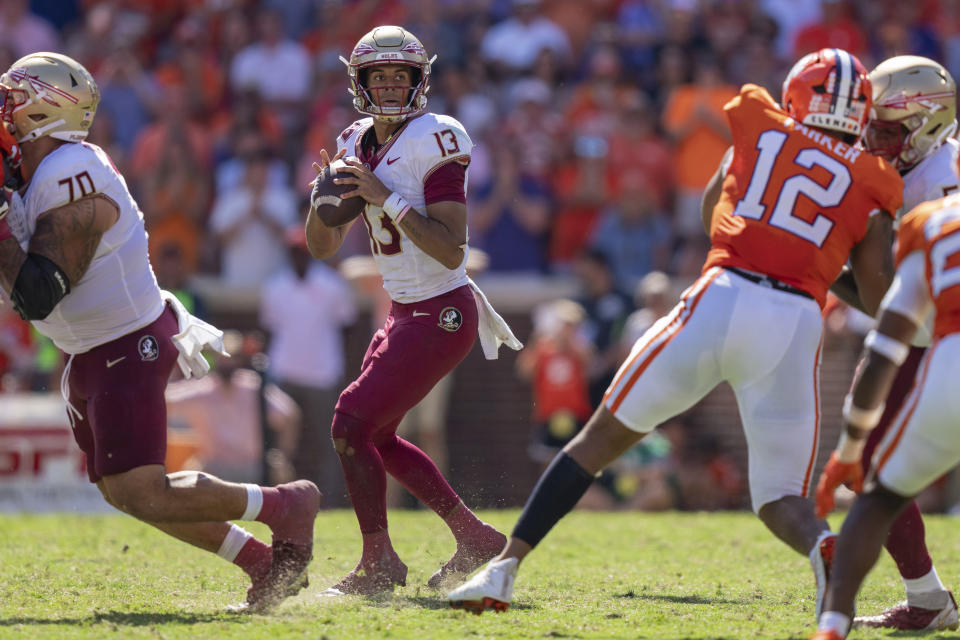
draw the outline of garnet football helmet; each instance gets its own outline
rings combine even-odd
[[[0,76],[0,115],[3,121],[14,125],[18,142],[25,142],[45,136],[78,143],[86,138],[93,120],[100,97],[100,92],[93,78],[85,68],[73,59],[58,53],[40,52],[27,55],[13,63],[8,71]]]
[[[798,122],[856,138],[860,136],[869,115],[872,98],[870,83],[864,67],[857,58],[843,49],[825,49],[804,56],[794,65],[784,81],[782,89],[782,102],[784,110]]]
[[[908,170],[941,146],[944,140],[956,131],[956,85],[950,74],[942,65],[925,57],[906,55],[889,58],[869,73],[873,94],[873,110],[864,137],[864,145],[868,152],[885,158],[900,171]]]
[[[428,58],[421,41],[403,28],[395,26],[378,26],[362,37],[355,46],[348,60],[341,56],[340,60],[347,66],[353,104],[357,111],[381,121],[393,123],[399,122],[425,109],[430,85],[431,66],[436,57]],[[397,107],[382,107],[372,93],[397,87],[379,87],[372,90],[365,84],[368,68],[379,65],[406,65],[411,67],[412,74],[411,86],[398,88],[409,89],[406,103]]]

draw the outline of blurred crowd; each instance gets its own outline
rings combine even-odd
[[[470,165],[468,199],[470,244],[485,251],[489,273],[567,276],[580,282],[581,299],[542,315],[519,373],[537,386],[537,358],[552,358],[557,328],[575,321],[578,330],[559,340],[583,362],[584,395],[559,394],[577,400],[560,419],[538,412],[536,445],[554,446],[549,425],[582,423],[631,343],[698,273],[708,245],[699,220],[700,193],[731,141],[722,108],[744,82],[763,85],[778,99],[784,74],[798,57],[824,46],[840,46],[858,55],[868,69],[890,55],[913,53],[937,59],[960,78],[960,0],[393,0],[4,0],[0,5],[0,70],[31,51],[62,51],[83,63],[97,79],[103,97],[88,140],[105,149],[127,181],[145,216],[153,265],[162,287],[175,291],[193,313],[204,316],[204,300],[190,288],[193,274],[216,275],[225,286],[263,288],[261,299],[276,295],[306,313],[324,296],[340,296],[345,279],[334,267],[307,261],[298,233],[320,149],[334,149],[336,136],[358,116],[350,104],[345,66],[341,63],[359,37],[378,24],[402,24],[436,54],[428,109],[460,119],[476,144]],[[354,319],[348,304],[338,316],[313,318],[331,331],[320,339],[263,308],[260,318],[282,370],[273,376],[298,404],[336,399],[343,357],[316,371],[301,339],[328,350],[340,328]],[[60,357],[6,308],[0,309],[0,378],[3,390],[54,389]],[[355,225],[337,261],[370,252],[363,225]],[[327,410],[309,409],[321,430]]]

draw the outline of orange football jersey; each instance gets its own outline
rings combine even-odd
[[[733,153],[713,215],[710,234],[712,245],[703,270],[716,266],[734,266],[767,275],[811,294],[823,306],[827,291],[848,258],[849,250],[864,237],[870,215],[879,209],[893,216],[902,204],[903,182],[898,173],[882,160],[818,130],[796,122],[776,104],[765,89],[748,83],[725,107],[733,138]]]
[[[909,255],[915,251],[922,251],[924,255],[926,280],[929,294],[935,306],[934,338],[940,338],[948,334],[960,332],[960,196],[956,195],[921,204],[901,219],[898,235],[898,245],[896,259],[897,267]]]

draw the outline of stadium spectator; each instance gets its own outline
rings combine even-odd
[[[210,181],[204,175],[204,169],[190,149],[184,129],[173,129],[153,161],[150,171],[144,174],[139,183],[139,194],[145,203],[144,219],[149,239],[149,247],[151,255],[158,255],[161,246],[172,245],[178,246],[188,272],[195,272],[199,265],[204,242],[203,231],[210,201]]]
[[[191,465],[184,468],[207,472],[230,482],[253,483],[264,481],[279,483],[293,480],[293,468],[290,463],[296,451],[300,434],[302,413],[295,400],[271,383],[264,384],[259,374],[249,367],[249,355],[244,350],[244,338],[239,331],[227,331],[224,336],[224,346],[232,356],[214,355],[210,374],[202,378],[173,382],[166,388],[167,422],[173,438],[190,436],[196,448]],[[264,428],[272,430],[275,451],[264,451]],[[264,456],[268,459],[269,477],[263,478]],[[262,416],[266,421],[266,426],[261,424]]]
[[[663,125],[674,145],[674,162],[677,190],[675,206],[675,229],[680,236],[701,236],[703,231],[700,219],[700,201],[713,169],[719,162],[731,141],[730,133],[722,108],[736,93],[735,88],[725,82],[718,62],[708,55],[701,55],[695,61],[693,82],[675,88],[671,93],[664,108]]]
[[[848,51],[856,56],[862,57],[869,53],[866,33],[852,15],[853,8],[848,0],[820,0],[821,12],[821,20],[809,24],[797,32],[793,48],[793,57],[796,58],[825,47],[837,47]]]
[[[556,24],[541,13],[540,0],[512,0],[512,12],[510,17],[495,25],[487,31],[481,44],[482,57],[493,65],[500,75],[522,74],[532,68],[540,51],[546,47],[557,53],[563,64],[567,63],[571,54],[570,43],[567,34]]]
[[[311,62],[306,49],[301,44],[285,36],[281,14],[271,9],[263,9],[258,14],[256,22],[260,38],[238,52],[230,66],[230,84],[234,91],[253,88],[257,90],[265,102],[276,110],[287,133],[293,133],[303,121],[303,112],[310,88],[311,72]]]
[[[529,449],[530,457],[544,468],[581,428],[590,414],[591,409],[588,394],[588,369],[594,354],[593,345],[583,336],[583,325],[586,315],[582,306],[572,300],[558,299],[534,309],[534,331],[526,348],[517,356],[516,365],[518,376],[532,385],[533,414],[533,427]]]
[[[605,255],[613,271],[617,290],[633,291],[640,279],[653,270],[666,270],[669,265],[673,241],[671,226],[666,214],[657,205],[655,191],[644,173],[637,171],[625,171],[618,176],[621,184],[616,200],[602,212],[590,240],[590,247]]]
[[[551,226],[549,257],[553,268],[559,271],[568,271],[580,252],[587,247],[603,206],[609,201],[614,188],[616,178],[608,160],[608,142],[601,136],[581,135],[572,140],[572,158],[559,164],[552,177],[553,192],[557,203]]]
[[[636,309],[627,318],[620,338],[621,354],[621,360],[625,359],[636,342],[654,323],[658,319],[666,315],[676,303],[679,297],[674,290],[670,277],[662,271],[653,271],[644,276],[637,284],[634,290],[633,302]]]
[[[257,286],[286,265],[288,260],[284,237],[285,229],[297,221],[297,200],[291,189],[285,185],[271,184],[269,178],[270,158],[267,154],[253,152],[244,157],[245,169],[244,179],[239,186],[218,194],[209,221],[210,230],[215,234],[221,249],[221,277],[226,284],[242,286]]]
[[[48,21],[31,12],[29,0],[4,0],[0,10],[0,41],[11,46],[18,58],[35,51],[57,51],[59,47],[59,38],[57,32]]]
[[[551,227],[550,194],[548,186],[535,176],[524,173],[518,163],[516,150],[506,144],[493,147],[492,174],[486,183],[470,185],[470,226],[473,242],[489,255],[490,270],[497,272],[519,272],[546,273],[548,268],[547,253],[548,233]]]
[[[263,283],[260,296],[260,323],[270,334],[268,357],[270,378],[297,403],[303,414],[302,427],[291,459],[298,475],[313,481],[324,488],[328,507],[347,507],[344,479],[328,433],[345,371],[343,328],[353,321],[356,313],[351,290],[338,272],[323,262],[311,261],[303,228],[298,225],[287,229],[285,238],[291,264]]]
[[[0,283],[20,314],[70,356],[60,385],[75,439],[86,457],[88,476],[111,505],[179,539],[219,555],[243,568],[253,580],[244,605],[264,610],[299,588],[312,552],[314,519],[322,496],[308,480],[272,488],[228,483],[211,475],[192,472],[166,473],[164,466],[166,442],[164,390],[175,364],[183,371],[203,375],[209,367],[201,348],[223,349],[219,331],[193,316],[159,289],[149,263],[143,219],[123,180],[100,149],[84,141],[99,102],[99,91],[90,73],[72,58],[51,52],[23,57],[0,77],[0,95],[21,97],[25,106],[15,111],[5,110],[0,142],[5,175],[17,175],[31,187],[25,196],[14,190],[6,217],[0,218]],[[274,535],[273,549],[229,521],[259,519],[269,525]],[[56,102],[39,99],[37,86],[73,99]],[[21,140],[22,165],[14,147],[13,140]]]
[[[609,164],[619,170],[614,170],[613,183],[614,193],[622,189],[625,176],[641,173],[657,208],[664,211],[670,210],[673,193],[673,166],[672,150],[668,142],[657,129],[656,115],[649,97],[639,89],[623,90],[619,95],[616,128],[607,138],[609,147]],[[628,168],[629,171],[620,172],[619,168]]]
[[[620,360],[619,340],[627,318],[633,309],[631,299],[616,287],[616,279],[607,255],[595,249],[587,249],[579,255],[575,264],[575,271],[582,293],[576,300],[587,311],[583,327],[584,334],[596,351],[588,376],[590,401],[593,406],[598,404],[618,367]]]
[[[105,61],[97,75],[97,80],[101,87],[102,97],[98,115],[109,117],[112,124],[113,137],[126,154],[131,153],[138,135],[150,122],[152,114],[159,111],[160,92],[140,63],[137,52],[131,48],[125,47],[111,54]]]
[[[397,478],[409,491],[444,519],[457,541],[457,552],[428,582],[437,587],[446,577],[470,572],[492,556],[505,537],[478,519],[467,507],[424,453],[394,433],[402,416],[469,353],[479,329],[487,357],[494,357],[501,341],[516,349],[521,346],[466,274],[466,172],[472,141],[454,118],[425,112],[431,60],[417,38],[400,27],[377,27],[358,41],[349,57],[349,76],[356,109],[367,117],[349,126],[337,139],[338,157],[355,151],[361,162],[351,161],[338,183],[356,185],[355,194],[366,201],[363,217],[371,239],[371,249],[393,303],[385,325],[372,338],[360,375],[339,397],[331,431],[363,537],[361,562],[330,593],[373,594],[405,584],[407,569],[394,550],[387,530],[385,471]],[[306,229],[308,244],[315,258],[327,258],[338,250],[349,226],[326,227],[311,206]],[[392,64],[381,64],[383,54],[390,54]],[[324,150],[320,158],[325,166],[331,160]]]

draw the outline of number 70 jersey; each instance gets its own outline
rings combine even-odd
[[[451,116],[426,113],[408,120],[373,154],[366,156],[361,147],[363,138],[373,124],[372,117],[356,121],[337,138],[338,150],[345,147],[347,155],[359,157],[390,190],[400,194],[413,208],[407,215],[425,215],[428,202],[425,186],[431,178],[444,175],[435,173],[443,166],[454,162],[464,166],[469,165],[472,142],[461,124]],[[431,298],[468,284],[465,268],[467,252],[465,247],[463,259],[456,269],[448,269],[421,249],[377,206],[368,203],[361,216],[370,237],[371,251],[383,280],[384,287],[393,300],[400,303],[410,303]],[[436,201],[451,200],[465,202],[466,177],[461,184],[441,185],[440,195],[432,194]]]
[[[894,215],[902,204],[903,182],[898,173],[885,162],[816,129],[795,121],[775,103],[765,89],[748,84],[724,107],[733,137],[733,153],[725,172],[722,192],[713,214],[710,237],[712,246],[703,270],[716,266],[733,266],[764,274],[812,294],[822,307],[828,290],[846,261],[852,247],[864,237],[871,214]]]

